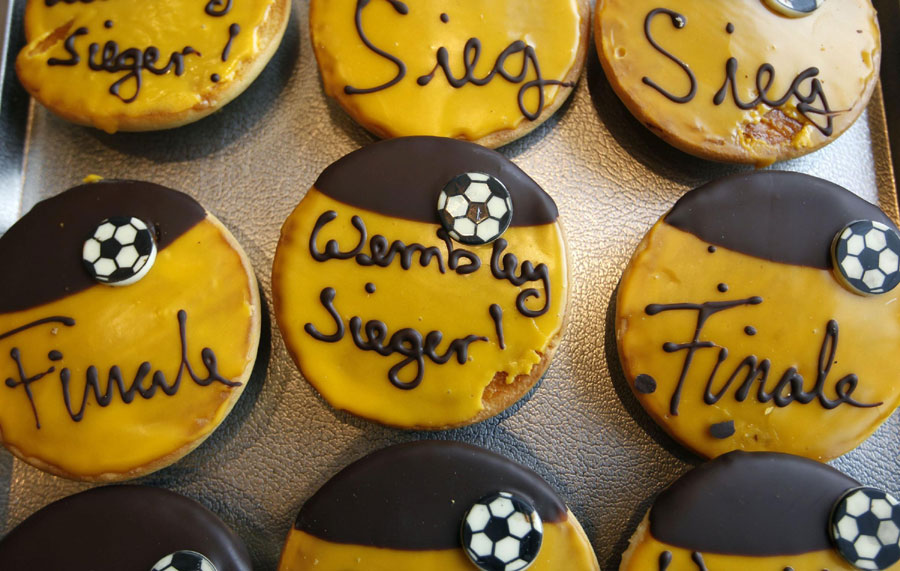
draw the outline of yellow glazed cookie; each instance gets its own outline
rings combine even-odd
[[[631,112],[655,134],[682,150],[707,159],[762,165],[807,154],[831,142],[852,125],[867,104],[877,81],[880,61],[880,34],[874,10],[869,0],[732,0],[711,2],[707,0],[597,0],[595,38],[601,63],[613,88]]]
[[[281,40],[290,12],[290,0],[210,0],[206,1],[164,0],[137,3],[132,0],[28,0],[25,13],[26,44],[15,61],[19,78],[29,93],[54,113],[76,123],[93,126],[106,131],[143,131],[176,127],[202,118],[234,99],[256,78],[274,53]]]
[[[761,172],[724,178],[687,193],[645,236],[621,280],[617,301],[616,332],[620,357],[628,380],[641,404],[662,427],[695,452],[711,458],[734,449],[780,451],[825,461],[853,449],[891,415],[900,401],[897,373],[900,368],[900,319],[898,258],[900,242],[896,227],[878,208],[832,183],[806,175],[778,172]]]
[[[274,310],[288,349],[305,377],[332,406],[395,427],[438,429],[473,423],[501,412],[525,394],[545,372],[563,329],[567,299],[567,258],[557,210],[551,198],[526,174],[500,154],[471,143],[442,138],[416,137],[379,142],[346,156],[326,169],[284,224],[273,267]]]
[[[627,571],[840,571],[900,569],[900,506],[895,498],[876,489],[861,487],[858,482],[824,464],[786,454],[731,452],[687,473],[660,494],[632,537],[618,570]]]
[[[240,396],[255,361],[260,331],[259,299],[256,281],[246,257],[229,232],[189,196],[148,182],[110,181],[82,185],[36,205],[0,239],[0,260],[10,269],[0,288],[0,355],[6,356],[0,367],[0,428],[4,445],[25,462],[55,474],[79,480],[106,481],[133,478],[171,464],[200,444],[222,421]]]
[[[384,448],[348,466],[324,485],[304,504],[289,535],[281,556],[279,571],[343,571],[351,568],[372,571],[414,571],[427,570],[456,571],[599,571],[600,567],[587,538],[578,521],[547,483],[531,470],[484,449],[460,443],[443,441],[426,441]]]
[[[380,137],[428,135],[465,139],[495,148],[528,133],[552,115],[566,99],[580,76],[588,47],[590,12],[588,0],[507,0],[444,2],[429,1],[405,3],[399,0],[311,0],[310,5],[310,31],[324,87],[356,121]]]

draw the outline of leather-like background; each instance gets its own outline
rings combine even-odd
[[[247,542],[258,570],[274,570],[284,538],[302,502],[341,467],[366,453],[392,443],[432,437],[461,440],[493,449],[530,467],[551,482],[583,524],[596,549],[603,569],[616,569],[623,549],[654,495],[700,460],[683,450],[650,421],[626,387],[616,355],[610,305],[620,276],[640,238],[682,193],[708,180],[743,169],[696,159],[669,147],[634,120],[610,89],[592,47],[586,71],[570,102],[553,118],[529,136],[501,150],[534,177],[557,201],[568,237],[572,266],[571,321],[558,353],[543,382],[526,399],[499,417],[465,429],[430,434],[387,429],[332,410],[302,378],[289,358],[271,315],[270,269],[281,223],[328,164],[373,139],[323,94],[308,35],[306,2],[297,0],[283,45],[254,85],[222,111],[194,125],[167,132],[111,135],[58,120],[39,106],[32,107],[23,187],[0,189],[0,198],[6,206],[22,200],[21,213],[38,201],[76,184],[87,174],[150,180],[192,193],[230,228],[252,259],[269,309],[255,376],[232,414],[204,445],[177,464],[139,482],[166,487],[193,497],[223,517]],[[896,218],[896,199],[881,98],[877,93],[867,112],[840,140],[811,156],[778,165],[782,169],[807,172],[834,181],[883,206]],[[42,473],[12,458],[0,451],[0,532],[6,532],[44,504],[87,487]],[[833,464],[864,482],[900,492],[900,418],[896,415],[865,443]]]

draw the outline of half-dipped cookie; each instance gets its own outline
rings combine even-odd
[[[426,568],[447,571],[546,571],[562,569],[573,571],[600,571],[596,557],[579,523],[548,484],[534,472],[505,458],[477,447],[448,441],[426,441],[388,447],[351,464],[336,475],[304,504],[289,535],[282,553],[279,571],[340,571],[354,567],[374,571],[418,571]]]
[[[92,489],[54,502],[35,513],[7,534],[0,542],[0,569],[7,571],[63,570],[78,571],[251,571],[252,565],[245,544],[221,519],[196,501],[167,490],[140,486],[113,486]]]
[[[195,121],[219,109],[241,93],[261,72],[280,44],[290,13],[290,0],[261,0],[253,2],[234,2],[230,0],[135,2],[131,0],[107,0],[99,3],[88,0],[27,0],[25,12],[26,45],[17,56],[16,69],[20,80],[31,95],[54,113],[75,123],[93,126],[108,132],[166,129]]]
[[[708,159],[762,165],[807,154],[835,140],[854,123],[866,106],[878,81],[881,50],[879,25],[871,0],[734,0],[711,2],[704,0],[598,0],[596,9],[595,38],[601,63],[613,89],[635,117],[663,140],[689,153]]]
[[[243,390],[255,360],[260,332],[260,303],[256,281],[245,253],[219,221],[188,195],[149,182],[103,181],[78,186],[37,204],[0,239],[0,261],[10,270],[0,286],[0,356],[0,422],[3,444],[23,461],[55,474],[82,480],[122,480],[151,472],[174,462],[200,444],[228,414]]]
[[[641,404],[660,425],[687,447],[709,458],[734,449],[788,452],[824,461],[854,448],[891,415],[900,401],[895,372],[900,369],[900,304],[895,303],[900,293],[900,237],[896,226],[880,209],[835,184],[803,174],[779,172],[758,172],[725,177],[687,193],[650,231],[638,247],[622,279],[617,298],[616,332],[619,352],[627,380]]]
[[[408,428],[442,429],[476,422],[501,412],[522,397],[543,376],[562,334],[567,303],[567,261],[565,244],[555,203],[529,176],[502,155],[471,143],[442,138],[416,137],[383,141],[351,153],[327,168],[284,223],[275,257],[272,277],[275,314],[288,349],[304,376],[332,406],[384,424]]]
[[[722,456],[688,472],[660,494],[634,534],[621,562],[620,571],[823,571],[842,571],[900,569],[900,502],[884,491],[867,487],[827,465],[787,454],[737,451]]]

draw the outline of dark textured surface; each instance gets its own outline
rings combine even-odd
[[[501,150],[555,198],[569,241],[572,268],[570,324],[552,366],[534,393],[507,413],[479,425],[437,434],[409,433],[378,426],[331,410],[295,369],[277,330],[263,340],[257,371],[231,416],[199,449],[168,469],[141,480],[183,492],[221,515],[248,543],[257,571],[274,570],[284,540],[303,502],[346,464],[390,443],[437,437],[471,442],[516,459],[548,480],[586,528],[604,570],[617,569],[622,550],[656,494],[698,462],[651,422],[626,385],[615,352],[611,302],[623,270],[644,233],[684,192],[717,177],[748,169],[699,160],[674,150],[634,120],[609,87],[592,48],[586,72],[571,99],[554,118],[526,138]],[[168,132],[112,135],[68,124],[38,107],[32,109],[25,179],[0,189],[3,202],[24,201],[22,209],[78,183],[89,172],[111,177],[147,179],[193,194],[232,231],[252,259],[266,298],[270,296],[270,270],[281,224],[326,165],[373,140],[323,95],[307,31],[307,2],[296,1],[283,46],[255,84],[225,109],[196,124]],[[878,94],[866,113],[839,141],[809,157],[776,165],[778,169],[808,172],[834,182],[882,205],[896,218],[896,202],[881,99]],[[0,451],[0,530],[7,530],[50,501],[88,487],[43,474]],[[895,415],[869,441],[834,464],[865,484],[900,492],[900,416]]]

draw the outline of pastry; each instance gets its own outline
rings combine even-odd
[[[898,258],[900,242],[896,226],[880,209],[835,184],[803,174],[779,172],[758,172],[725,177],[685,194],[642,240],[622,279],[617,298],[616,333],[619,352],[629,386],[650,415],[675,438],[701,455],[712,457],[736,449],[786,452],[824,461],[845,453],[870,435],[899,405],[896,371],[900,369],[900,319]]]
[[[332,478],[304,504],[288,536],[278,571],[339,571],[356,568],[372,571],[417,571],[425,568],[445,571],[545,571],[563,569],[571,571],[600,571],[596,557],[580,524],[553,490],[536,473],[503,457],[477,447],[449,441],[424,441],[385,448],[353,463]]]
[[[18,76],[29,93],[54,113],[75,123],[93,126],[108,132],[157,130],[175,127],[195,121],[219,109],[240,94],[263,69],[281,42],[290,12],[290,0],[266,0],[254,2],[234,2],[230,0],[143,2],[128,0],[27,0],[25,16],[26,45],[15,60]]]
[[[311,0],[310,5],[310,32],[325,92],[336,100],[356,121],[380,138],[426,135],[460,138],[494,148],[529,133],[554,113],[568,97],[582,72],[589,41],[590,6],[587,0],[493,0],[489,2],[466,1],[450,3],[431,1],[407,3],[400,0]]]
[[[219,518],[196,501],[167,490],[140,486],[113,486],[96,488],[56,501],[35,513],[7,534],[0,542],[0,569],[11,571],[58,570],[78,571],[251,571],[252,565],[245,544]]]
[[[199,445],[226,416],[242,392],[254,364],[260,332],[260,304],[256,281],[244,252],[220,222],[188,195],[148,182],[103,181],[81,185],[39,203],[0,238],[0,259],[10,270],[0,286],[0,377],[0,422],[3,444],[21,459],[41,469],[73,479],[104,481],[132,478],[169,465]]]
[[[502,155],[471,143],[442,138],[416,137],[383,141],[351,153],[327,168],[283,225],[273,267],[274,310],[288,350],[306,378],[332,406],[384,424],[407,428],[441,429],[476,422],[501,412],[528,392],[546,370],[562,333],[567,303],[567,254],[555,203],[532,179]]]
[[[597,0],[595,38],[600,60],[612,87],[634,116],[662,139],[684,151],[707,159],[762,165],[807,154],[837,139],[858,117],[870,99],[878,79],[881,49],[878,22],[870,0],[734,0],[712,3],[705,0]]]
[[[620,571],[823,571],[839,571],[900,569],[900,506],[894,497],[876,489],[863,487],[858,482],[827,465],[787,454],[737,451],[723,455],[687,473],[659,495],[634,535],[619,567]]]

